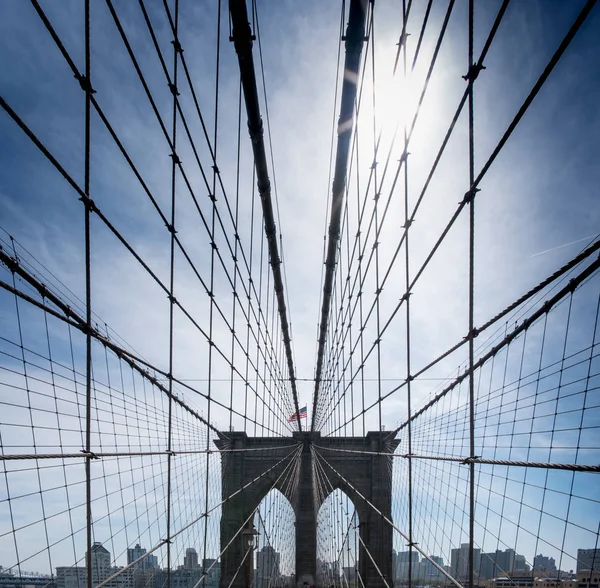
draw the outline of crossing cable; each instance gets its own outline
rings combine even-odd
[[[79,186],[22,120],[0,95],[0,105],[19,126],[73,188],[90,209],[90,211],[95,213],[112,233],[119,240],[168,297],[168,288],[141,257],[132,246],[114,226],[91,199],[87,197],[83,189]],[[179,301],[175,298],[174,303],[197,330],[206,338],[207,342],[211,344],[208,334]],[[225,352],[217,345],[212,342],[217,352],[230,367],[243,379],[242,373],[233,365]]]
[[[280,228],[279,233],[279,242],[283,272],[283,279],[287,304],[289,308],[289,292],[287,280],[285,257],[283,247],[283,240],[281,230],[281,223],[277,185],[275,164],[269,112],[269,101],[267,97],[266,77],[265,77],[263,56],[260,29],[260,23],[258,13],[258,7],[256,1],[252,0],[252,10],[255,35],[258,46],[260,68],[265,110],[266,127],[270,156],[270,160],[273,179],[273,190],[275,198],[275,203],[277,215],[277,219]],[[293,339],[292,325],[290,321],[290,337]]]
[[[13,252],[15,257],[23,267],[28,269],[29,273],[40,276],[40,280],[44,281],[53,282],[56,289],[61,291],[62,298],[72,307],[76,307],[83,316],[85,313],[85,302],[70,289],[46,266],[33,256],[31,252],[20,242],[4,228],[0,226],[0,231],[7,236],[4,238],[0,236],[0,247]],[[108,337],[119,340],[120,344],[125,348],[127,344],[118,334],[105,324]],[[97,324],[103,322],[101,318],[96,314],[92,307],[92,314]],[[129,350],[136,352],[133,348]]]
[[[473,329],[473,336],[476,337],[510,313],[542,291],[548,286],[570,271],[597,251],[600,250],[600,240],[594,243],[584,250],[578,255],[546,278],[533,288],[528,291],[482,325]],[[433,367],[442,360],[449,356],[468,342],[469,338],[467,335],[457,343],[414,374],[413,377],[415,379]]]
[[[499,153],[539,92],[543,85],[573,39],[595,4],[595,0],[588,0],[586,4],[578,16],[520,108],[517,114],[511,122],[501,139],[476,177],[434,245],[411,282],[410,288],[405,292],[383,326],[381,335],[385,332],[395,317],[406,297],[410,295],[412,290],[459,216],[465,206],[475,198],[479,185]],[[372,344],[367,353],[365,359],[371,354],[376,345]]]
[[[186,179],[187,185],[195,205],[200,215],[204,226],[211,239],[211,272],[210,285],[206,284],[182,247],[182,251],[210,298],[211,317],[215,307],[227,326],[232,332],[233,337],[244,352],[244,348],[235,333],[235,327],[228,322],[213,294],[214,278],[214,254],[218,257],[221,267],[234,291],[234,298],[238,299],[235,281],[239,270],[237,263],[237,256],[238,244],[246,262],[246,267],[250,276],[250,268],[247,263],[237,231],[237,221],[233,216],[230,204],[222,182],[216,160],[217,145],[216,124],[218,110],[215,110],[215,135],[213,140],[214,148],[210,141],[204,120],[197,101],[194,88],[186,66],[183,51],[181,44],[177,38],[174,47],[182,63],[209,149],[213,163],[213,183],[211,189],[201,163],[188,123],[178,102],[178,110],[191,147],[209,193],[209,197],[212,203],[212,218],[210,228]],[[224,224],[216,204],[216,182],[217,178],[226,203],[231,221],[235,229],[235,251],[231,246]],[[226,240],[229,251],[235,264],[233,281],[216,244],[215,237],[215,220],[219,220],[219,225]],[[171,79],[167,69],[150,20],[142,0],[139,1],[144,15],[144,19],[148,28],[170,89],[177,92],[177,86]],[[115,21],[149,99],[153,103],[152,96],[136,61],[133,51],[121,26],[116,12],[112,10],[112,14]],[[216,100],[215,105],[218,101],[218,67],[220,51],[220,26],[217,33],[218,40],[217,49]],[[170,24],[171,30],[176,34],[173,19],[167,3],[162,2]],[[269,330],[265,330],[264,344],[273,348],[273,343]],[[259,336],[260,338],[260,299],[258,299],[259,314],[254,316],[259,324]],[[250,291],[253,289],[256,298],[256,290],[251,287],[247,291],[242,281],[246,294],[250,300]],[[260,355],[267,361],[264,351],[259,344]],[[157,109],[153,108],[160,123],[160,116]],[[258,345],[259,338],[252,332]],[[209,336],[212,341],[212,332],[209,327]],[[178,163],[183,174],[182,162]],[[208,355],[212,355],[212,344]],[[248,312],[244,318],[249,321]],[[220,2],[217,9],[220,15]],[[209,325],[213,320],[209,318]],[[169,141],[168,136],[164,137]]]
[[[123,28],[111,2],[107,0],[109,8],[136,70],[159,122],[166,140],[170,147],[172,156],[176,159],[184,180],[203,222],[206,231],[210,233],[210,229],[202,213],[189,181],[175,152],[164,123],[160,117],[159,113]],[[172,232],[172,227],[159,207],[151,193],[97,102],[93,95],[89,99],[122,153],[168,229]],[[30,0],[61,53],[84,89],[83,76],[79,73],[75,65],[37,0]],[[163,290],[168,296],[168,288],[158,278],[129,244],[101,213],[93,201],[90,205],[92,212],[96,212],[108,227]],[[65,171],[28,129],[4,101],[0,98],[2,105],[22,129],[77,191],[81,192],[67,176]],[[180,241],[179,237],[175,236],[176,243],[196,276],[200,281],[209,296],[212,291],[205,282]],[[199,160],[189,128],[178,101],[177,103],[179,115],[182,122],[208,188],[209,184]],[[188,319],[207,339],[210,346],[211,342],[209,336],[182,306],[176,301],[178,305]],[[215,303],[221,317],[230,330],[229,322],[219,305]],[[222,266],[230,283],[231,279],[223,259],[217,251]],[[167,78],[172,92],[177,90],[167,73]],[[227,361],[226,355],[216,346],[219,354]],[[237,343],[243,351],[244,347],[236,336]],[[221,221],[221,227],[227,240],[225,228]],[[173,46],[179,53],[181,46]],[[173,29],[173,22],[169,12],[170,23]],[[166,71],[161,53],[160,58]],[[155,40],[152,29],[151,34]]]
[[[330,191],[329,187],[332,183],[332,172],[334,156],[334,147],[335,143],[334,138],[336,134],[336,117],[339,93],[341,48],[341,42],[337,42],[337,54],[335,71],[338,72],[335,79],[335,83],[331,127],[331,139],[329,149],[328,179],[326,187],[326,200],[325,211],[329,210],[330,206]],[[323,231],[323,240],[322,261],[319,292],[319,308],[322,303],[322,297],[323,283],[325,272],[325,264],[327,245],[327,236],[326,236],[328,221],[326,216]],[[341,41],[344,30],[345,6],[345,0],[342,0],[338,36]],[[316,328],[316,338],[318,341],[319,331],[319,324],[317,321]],[[315,349],[315,364],[316,366],[317,349]]]
[[[294,454],[293,450],[270,468],[241,487],[220,502],[214,505],[206,512],[171,534],[171,541],[214,511],[219,508],[228,501],[276,468],[284,461]],[[129,569],[136,566],[157,550],[164,546],[168,540],[164,539],[153,547],[147,550],[145,554],[123,567],[120,567],[117,572],[98,584],[95,588],[101,588],[110,583],[124,572]],[[193,588],[198,588],[203,579],[213,567],[225,551],[229,548],[231,544],[240,533],[259,507],[257,506],[243,523],[230,541],[220,553],[213,564],[203,572],[203,575]],[[290,460],[279,476],[275,480],[272,487],[274,487],[283,475],[287,473],[290,466],[296,462],[301,451],[301,446],[295,449],[295,456],[296,460]]]
[[[329,325],[329,331],[333,330],[333,336],[330,336],[327,341],[328,345],[328,360],[325,378],[321,377],[321,381],[333,382],[334,381],[340,381],[338,377],[329,377],[338,366],[339,360],[339,353],[344,351],[342,334],[344,334],[343,325],[341,331],[339,328],[339,312],[333,312],[333,315],[338,316],[337,323],[335,329]],[[358,86],[358,94],[354,106],[354,116],[357,121],[362,102],[365,78],[368,60],[368,50],[369,46],[373,41],[371,31],[373,22],[372,18],[373,14],[373,3],[369,3],[371,8],[367,22],[367,31],[365,37],[367,48],[365,52],[362,67],[358,67],[361,72],[360,79],[360,83],[356,82]],[[358,156],[358,125],[354,125],[353,139],[350,150],[347,176],[351,175],[354,154],[356,154],[357,163],[356,167],[357,183],[360,187],[359,177]],[[343,222],[340,233],[344,233],[348,218],[348,196],[349,186],[347,183],[344,188],[345,193]],[[339,273],[341,274],[341,264],[340,267],[340,272],[334,273],[332,290],[337,286],[342,287],[337,278]],[[371,166],[371,171],[368,180],[366,191],[368,194],[373,177],[374,166]],[[330,406],[333,400],[332,395],[332,387],[330,383],[326,391]],[[378,151],[380,136],[379,136],[375,150],[374,160]],[[326,256],[324,250],[323,259],[323,265],[326,269]],[[323,296],[323,291],[320,297],[320,305],[322,304]],[[318,409],[312,413],[314,414],[322,412]],[[343,291],[347,288],[347,284],[344,284]],[[341,302],[344,298],[343,292],[341,296]],[[319,335],[319,325],[317,331],[317,338]],[[328,195],[327,203],[329,207],[329,195]],[[332,352],[333,347],[338,351]],[[323,282],[320,289],[323,289]],[[320,404],[323,404],[322,397]],[[342,40],[347,39],[344,36]],[[340,258],[340,265],[342,261]]]
[[[409,540],[408,536],[404,533],[384,514],[376,507],[350,482],[339,472],[315,449],[315,455],[331,469],[336,475],[340,479],[360,497],[374,511],[406,540]],[[461,584],[455,579],[416,544],[414,544],[414,549],[420,553],[422,557],[427,560],[453,584],[458,588],[463,588]]]
[[[0,249],[0,261],[8,267],[10,271],[17,274],[38,290],[43,297],[49,300],[61,310],[64,315],[52,310],[44,304],[37,302],[37,306],[81,330],[84,334],[94,338],[113,351],[119,358],[127,363],[141,375],[162,391],[169,397],[171,396],[168,387],[163,386],[155,377],[139,366],[137,362],[144,363],[144,361],[134,357],[130,352],[121,348],[107,339],[86,320],[78,316],[43,284],[39,283],[35,277],[30,275],[20,267],[20,263]],[[201,421],[218,433],[218,430],[183,401],[173,394],[173,400]],[[0,280],[0,286],[18,295],[31,303],[36,302],[30,297]]]
[[[330,325],[326,327],[333,332],[332,336],[326,339],[328,359],[325,378],[321,377],[320,382],[326,381],[329,382],[339,381],[339,377],[332,377],[333,371],[337,369],[339,361],[339,353],[344,351],[345,332],[343,328],[339,329],[339,322],[340,312],[328,312],[338,317],[335,328]],[[355,85],[358,85],[358,94],[354,102],[354,117],[356,121],[360,112],[365,84],[365,77],[367,69],[369,45],[373,42],[372,28],[373,22],[373,3],[369,4],[371,10],[366,18],[367,26],[367,31],[365,37],[366,47],[362,67],[357,68],[361,71],[360,79],[360,83],[356,82]],[[357,185],[360,187],[358,157],[359,157],[358,146],[358,125],[354,125],[354,129],[348,162],[348,171],[344,172],[347,176],[351,176],[354,154],[356,154],[356,167]],[[345,229],[348,219],[348,198],[349,186],[346,182],[344,186],[345,198],[343,198],[344,211],[341,230],[338,233],[338,242],[340,233],[345,233]],[[338,272],[341,276],[341,265],[342,259],[340,259],[339,271],[334,273],[332,287],[332,292],[336,286],[342,288],[342,292],[340,302],[342,304],[347,284],[338,282]],[[326,391],[326,396],[329,400],[328,404],[330,407],[333,400],[332,394],[338,393],[337,386],[334,390],[331,384],[329,384]],[[376,167],[372,164],[367,184],[364,203],[366,201]],[[376,144],[374,155],[374,160],[376,160],[381,134],[381,132]],[[322,413],[317,406],[317,411],[313,410],[313,416]],[[320,304],[322,304],[324,292],[322,283],[322,291],[320,299]],[[324,266],[327,270],[326,258],[324,254],[323,259]],[[338,406],[339,398],[330,413],[333,414],[333,409]],[[319,405],[323,405],[323,401],[321,397]],[[360,240],[360,231],[356,236]],[[336,248],[340,248],[339,242]],[[317,333],[319,337],[319,326]],[[344,67],[344,72],[348,71]],[[329,196],[327,201],[329,205]],[[343,37],[343,40],[348,37]]]
[[[597,271],[600,267],[600,258],[598,258],[586,268],[578,275],[570,280],[570,282],[552,297],[545,302],[541,307],[513,329],[502,341],[473,363],[473,370],[479,369],[485,363],[499,352],[503,348],[511,342],[521,333],[525,331],[540,318],[545,315],[564,298],[574,292],[576,288]],[[414,413],[412,417],[389,434],[391,439],[400,431],[407,426],[409,421],[413,421],[435,404],[459,384],[468,377],[471,370],[467,370],[466,372],[457,376],[451,384],[447,386],[431,400],[424,405],[421,409]]]
[[[424,197],[439,162],[466,101],[468,96],[468,89],[466,89],[461,100],[432,167],[410,217],[405,226],[402,236],[382,281],[382,290],[389,277],[397,257],[401,249],[410,227],[415,219],[416,213]],[[509,2],[509,0],[504,0],[499,10],[493,25],[487,38],[477,64],[477,69],[483,69],[483,62],[491,45]],[[408,152],[405,148],[398,168],[396,174],[388,199],[386,210],[390,203],[392,194],[397,182],[398,174],[401,170],[401,166],[406,163],[407,158],[404,154]],[[360,353],[363,360],[352,376],[349,385],[351,386],[360,370],[361,374],[366,360],[372,351],[372,347],[365,358],[363,352]],[[372,315],[375,303],[373,303],[364,322],[361,318],[361,325],[366,324]],[[358,302],[355,302],[350,317],[349,321],[351,324]],[[445,28],[443,27],[436,46],[439,49]],[[434,60],[429,67],[426,85],[433,70]],[[418,107],[411,126],[413,130],[419,113]],[[349,296],[352,297],[356,284],[356,278]],[[361,272],[361,278],[359,282],[362,291],[364,283]],[[420,107],[426,87],[424,87],[419,104]],[[410,292],[402,297],[400,303],[408,297]],[[351,350],[351,356],[356,350],[356,343]],[[362,306],[362,298],[360,291],[358,297]],[[447,11],[445,23],[449,17],[449,13]],[[359,257],[359,261],[365,253],[363,251]],[[388,162],[391,153],[391,149],[388,155]],[[414,281],[411,288],[414,287]],[[387,397],[387,393],[383,398]]]
[[[169,224],[159,208],[144,182],[139,174],[130,158],[120,142],[114,131],[92,95],[91,99],[94,106],[110,133],[130,165],[161,216],[167,227],[169,227]],[[34,7],[63,55],[74,72],[76,78],[82,83],[82,78],[72,60],[66,51],[40,6],[39,5],[36,0],[32,0]],[[176,240],[188,262],[192,264],[192,268],[203,284],[204,284],[200,275],[193,265],[189,256],[181,244],[178,238],[176,236]],[[185,127],[187,127],[184,116],[180,109],[180,115]],[[219,308],[219,311],[224,321],[227,323],[227,319]],[[205,286],[205,290],[209,293],[210,289]],[[123,243],[123,239],[118,235],[117,236]],[[118,23],[118,19],[115,12],[114,15]],[[139,75],[141,75],[141,71],[137,67]],[[243,350],[241,342],[237,342]],[[188,134],[193,147],[193,141],[191,141],[191,136]],[[155,275],[151,273],[152,277],[156,279]],[[169,141],[168,134],[166,134],[167,140]],[[148,269],[145,264],[141,264],[147,269]],[[166,129],[164,129],[164,123],[162,126],[166,133]],[[174,87],[170,82],[170,87]],[[139,261],[141,260],[134,254]],[[96,212],[98,210],[92,210]]]
[[[567,274],[593,254],[600,250],[600,241],[596,241],[582,252],[546,278],[494,316],[481,326],[474,329],[474,337],[482,333],[523,304],[534,297],[555,281]],[[459,349],[469,341],[468,334],[446,351],[438,356],[428,364],[414,373],[410,375],[410,381],[416,380],[441,361]],[[382,396],[382,400],[384,400],[394,393],[406,386],[409,383],[408,376],[402,383],[388,391]],[[375,407],[374,402],[365,409],[367,411]]]
[[[237,54],[248,119],[248,126],[253,149],[259,194],[261,198],[265,229],[269,252],[269,260],[272,270],[280,320],[286,355],[294,405],[296,412],[300,412],[299,407],[289,326],[285,301],[285,297],[273,210],[263,134],[263,127],[260,111],[252,52],[252,33],[249,25],[245,0],[230,0],[229,5],[233,29],[232,33],[234,45]],[[302,433],[301,420],[297,419],[298,429]]]
[[[159,373],[168,381],[168,373],[160,369],[107,339],[96,329],[92,327],[92,337],[99,342],[112,350],[119,359],[124,361],[135,371],[163,392],[168,395],[168,388],[162,385],[155,373]],[[84,333],[86,332],[84,319],[78,316],[58,299],[54,299],[54,303],[58,305],[68,316],[63,314],[31,297],[0,279],[0,287],[26,301],[30,304],[59,319],[70,327],[74,327]],[[209,423],[200,415],[180,398],[175,396],[175,401],[200,420],[206,423],[214,432],[219,433],[219,429]],[[206,398],[205,394],[181,380],[173,376],[173,381],[189,391]],[[52,296],[43,284],[38,284],[40,292],[45,292],[44,296],[52,298]],[[231,408],[231,412],[242,417],[248,418],[251,422],[256,422],[238,410]],[[9,257],[3,257],[3,253],[0,248],[0,261],[4,262],[6,258],[12,268],[13,259]],[[230,409],[220,401],[213,399],[214,403],[224,408]],[[278,433],[277,431],[269,429],[270,432]],[[155,375],[150,374],[149,368]],[[147,369],[140,367],[145,365]],[[30,350],[29,353],[36,353]],[[36,366],[42,370],[41,366]]]
[[[216,136],[213,140],[214,148],[211,144],[206,130],[206,126],[195,96],[195,91],[185,64],[183,49],[178,39],[174,46],[185,70],[188,83],[194,99],[198,115],[202,125],[213,163],[213,185],[210,191],[213,212],[212,227],[209,232],[211,236],[211,242],[215,244],[215,218],[217,219],[228,244],[229,249],[235,264],[235,270],[232,279],[215,246],[211,252],[211,277],[214,271],[214,253],[218,255],[223,269],[233,289],[233,321],[230,327],[232,334],[232,355],[235,341],[244,350],[240,342],[235,335],[235,311],[237,307],[236,302],[239,298],[237,291],[237,278],[241,276],[238,266],[238,249],[245,256],[237,231],[239,195],[239,131],[238,135],[238,170],[236,176],[236,193],[235,218],[231,212],[231,208],[216,163],[216,151],[217,147]],[[215,182],[217,177],[230,213],[230,217],[234,228],[235,238],[232,251],[223,222],[216,204],[216,187]],[[177,90],[177,85],[171,80],[151,22],[144,4],[143,0],[139,0],[140,6],[154,46],[168,84],[169,88]],[[208,189],[208,180],[203,168],[186,119],[178,101],[178,111],[194,155],[204,179],[204,182]],[[209,295],[213,292],[212,276],[210,286],[205,283],[186,254],[186,257],[210,298],[210,306],[216,308],[224,322],[229,326],[227,319],[224,315],[214,297]],[[164,6],[172,31],[174,31],[173,19],[168,6],[165,1]],[[253,291],[255,298],[257,294],[250,279],[250,284],[247,290],[242,280],[246,296],[250,299],[250,292]],[[271,334],[267,328],[265,335],[265,344],[273,349]],[[249,312],[245,314],[240,302],[245,321],[249,322]],[[251,269],[246,260],[246,267],[251,277]],[[256,321],[260,321],[260,315],[254,314]],[[259,340],[253,330],[252,331],[257,344]],[[249,307],[254,313],[254,306]],[[266,358],[261,349],[261,355]],[[204,227],[208,230],[206,222]]]
[[[446,31],[449,20],[454,4],[454,0],[450,0],[446,13],[436,44],[433,56],[431,60],[411,127],[411,134],[420,113],[420,108],[429,84]],[[365,269],[362,269],[362,263],[365,253],[365,249],[374,224],[375,207],[370,217],[363,247],[359,247],[357,260],[360,268],[359,292],[356,294],[354,306],[349,321],[351,323],[359,298],[362,305],[362,295],[366,278],[370,269],[375,249],[371,249]],[[360,213],[357,234],[354,242],[351,265],[354,260],[361,231],[362,222],[365,212],[368,193],[376,166],[372,165]],[[400,160],[380,223],[376,227],[376,235],[378,235],[386,216],[402,165],[406,162],[408,152],[405,150]],[[382,185],[387,175],[390,160],[397,134],[396,127],[386,159],[381,181]],[[378,294],[363,322],[361,318],[361,331],[369,320],[379,299]],[[387,271],[378,290],[382,291],[391,270],[389,266]],[[357,284],[356,274],[350,290],[350,298],[354,295]],[[396,253],[391,262],[393,266],[401,245],[402,239]],[[361,353],[362,362],[358,369],[362,370],[364,366],[364,360]],[[377,153],[381,136],[381,131],[377,141]],[[352,382],[357,375],[353,373]],[[411,141],[409,135],[406,142]],[[405,233],[409,227],[405,227]],[[355,348],[350,351],[355,352]]]
[[[545,279],[499,313],[494,316],[483,325],[474,329],[474,336],[477,336],[521,305],[545,289],[549,285],[558,278],[563,276],[574,269],[574,268],[600,249],[600,240],[596,242]],[[431,362],[410,376],[411,380],[415,380],[435,365],[468,342],[469,339],[468,334],[452,347],[437,357]],[[397,391],[407,385],[407,380],[406,380],[383,395],[382,400],[384,400]],[[365,408],[365,413],[374,407],[377,403],[373,403]],[[388,434],[392,438],[400,429],[396,429]],[[553,298],[546,301],[544,305],[552,304]],[[494,349],[500,350],[504,345],[495,346]],[[597,262],[593,262],[594,267],[597,267]],[[505,344],[509,342],[503,337]],[[489,357],[489,353],[484,357]],[[562,292],[567,290],[563,288]]]
[[[364,551],[370,559],[373,566],[379,575],[384,584],[385,584],[386,588],[390,588],[390,587],[384,575],[380,569],[372,555],[370,550],[363,540],[359,532],[358,537],[359,541]],[[315,461],[318,468],[321,468],[325,480],[329,485],[329,492],[333,492],[335,488],[331,480],[324,471],[323,466],[318,459]],[[344,508],[343,503],[339,502],[347,519],[352,520],[348,513]]]
[[[356,95],[356,85],[364,36],[366,14],[365,5],[359,0],[351,0],[345,45],[344,79],[342,88],[335,169],[331,201],[330,223],[329,227],[325,277],[324,281],[315,380],[312,421],[310,430],[314,431],[318,403],[319,391],[331,301],[332,287],[335,270],[344,192],[345,188],[349,148],[354,122],[353,112]]]
[[[223,195],[231,223],[236,227],[236,222],[228,199],[226,190],[221,177],[219,169],[217,165],[216,158],[209,136],[207,128],[200,108],[199,103],[195,89],[187,64],[185,57],[184,52],[180,50],[179,56],[198,117],[200,121],[205,139],[213,165],[216,171],[220,189]],[[240,251],[247,271],[250,277],[251,273],[250,266],[243,247],[240,241]],[[163,0],[163,5],[172,30],[174,26],[167,0]],[[254,293],[256,298],[256,289],[250,281],[250,288]],[[217,208],[217,217],[222,227],[223,225]],[[234,238],[239,242],[240,240],[237,229]]]

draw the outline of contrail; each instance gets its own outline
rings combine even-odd
[[[570,242],[548,249],[531,255],[531,257],[535,257],[567,247],[584,241],[597,238],[598,234],[592,235],[578,239],[574,241]]]

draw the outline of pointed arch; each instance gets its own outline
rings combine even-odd
[[[354,581],[360,573],[359,554],[361,550],[359,537],[360,529],[360,517],[355,504],[348,494],[341,489],[338,484],[338,488],[332,488],[318,508],[317,519],[317,585],[322,586],[340,585],[345,586]],[[340,530],[332,535],[331,529]]]
[[[294,584],[295,572],[296,544],[295,533],[296,516],[291,501],[279,490],[273,487],[262,499],[254,515],[254,526],[257,531],[254,561],[254,568],[256,572],[254,583],[255,588],[270,588],[276,586],[285,586]]]

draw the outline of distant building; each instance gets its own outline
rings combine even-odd
[[[219,588],[220,580],[220,563],[214,559],[207,558],[203,560],[202,567],[202,573],[207,575],[205,581],[205,588]]]
[[[257,565],[255,583],[257,588],[266,588],[280,576],[280,554],[272,547],[267,545],[257,552]]]
[[[484,581],[485,588],[600,588],[600,573],[595,573],[585,572],[577,574],[575,579],[570,578],[564,572],[562,577],[548,578],[544,569],[540,571],[532,571],[528,573],[516,573]],[[555,574],[559,576],[562,574]]]
[[[480,579],[486,580],[511,573],[529,571],[529,566],[526,564],[525,557],[516,553],[513,549],[506,549],[505,551],[497,550],[493,552],[481,554],[479,569],[477,571]]]
[[[175,570],[171,570],[170,577],[170,584],[171,588],[192,588],[195,584],[199,582],[202,576],[202,571],[199,565],[195,568],[189,567],[181,567]],[[165,583],[166,581],[166,574],[165,576]]]
[[[521,571],[529,571],[530,569],[529,565],[526,563],[526,559],[525,556],[516,553],[515,558],[515,565],[514,569],[516,572]]]
[[[166,582],[166,578],[161,570],[157,567],[153,568],[136,568],[132,570],[133,578],[133,588],[162,588]]]
[[[485,581],[484,583],[487,588],[534,588],[534,578],[530,573],[529,575],[517,576],[516,575],[508,577],[507,576],[499,577]]]
[[[418,569],[420,557],[418,551],[412,550],[414,551],[401,551],[396,554],[395,579],[404,580],[409,579],[410,565],[412,561],[412,574],[415,579],[418,575]]]
[[[87,577],[86,568],[82,567],[56,567],[56,588],[86,588],[86,581]]]
[[[397,552],[397,561],[399,564],[404,563],[408,563],[412,559],[413,564],[417,564],[420,558],[419,553],[415,550],[411,551],[403,551]]]
[[[91,549],[91,560],[92,582],[95,586],[96,585],[105,580],[112,575],[111,568],[111,553],[99,542],[94,542],[94,543]],[[87,554],[86,556],[86,562],[87,560]]]
[[[92,584],[96,585],[107,580],[113,575],[119,574],[109,582],[105,584],[105,588],[134,588],[134,570],[115,567],[111,567],[111,553],[99,542],[95,542],[92,547],[91,552]],[[87,588],[87,567],[56,567],[56,588]]]
[[[128,565],[132,563],[141,557],[146,554],[146,549],[141,547],[139,544],[136,544],[134,548],[127,548],[127,563]],[[136,569],[154,569],[158,568],[158,560],[156,556],[149,554],[145,559],[133,566]]]
[[[577,554],[577,567],[576,572],[578,574],[591,571],[596,572],[600,571],[600,549],[578,549]]]
[[[188,569],[195,569],[199,568],[198,559],[198,554],[194,548],[187,548],[184,558],[183,568]]]
[[[467,579],[469,576],[469,543],[465,544],[461,544],[460,548],[451,549],[451,573],[455,578],[463,580]],[[474,548],[474,566],[475,574],[480,569],[481,563],[481,556],[479,548]]]
[[[437,579],[442,577],[441,573],[430,560],[432,560],[442,568],[444,567],[444,562],[442,557],[433,555],[429,555],[430,559],[429,560],[424,558],[425,568],[425,575],[426,579]]]
[[[533,570],[537,571],[556,572],[557,570],[554,558],[544,556],[541,554],[534,556],[533,565]]]

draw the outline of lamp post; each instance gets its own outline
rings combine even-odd
[[[247,548],[246,557],[248,560],[246,563],[246,588],[251,588],[253,584],[253,567],[254,559],[253,555],[255,536],[259,535],[258,531],[255,528],[252,521],[250,521],[247,529],[244,529],[241,534],[244,541],[244,547],[247,543]]]

